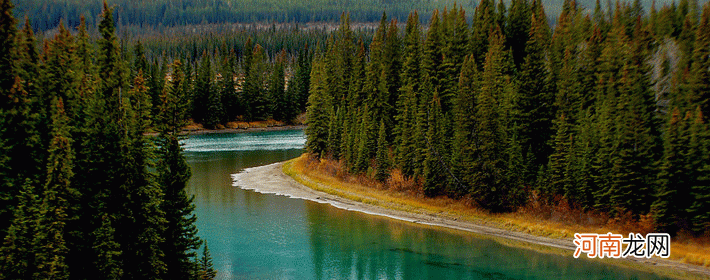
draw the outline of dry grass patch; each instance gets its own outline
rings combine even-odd
[[[548,204],[535,204],[535,199],[531,198],[532,203],[512,213],[492,214],[478,208],[468,199],[454,199],[447,197],[427,197],[423,195],[422,183],[405,178],[397,169],[393,171],[390,178],[384,183],[379,182],[366,175],[352,175],[342,170],[340,162],[326,159],[315,159],[306,154],[283,165],[284,172],[299,182],[313,189],[352,200],[390,209],[456,219],[539,236],[562,239],[573,239],[575,233],[620,233],[626,236],[631,232],[644,234],[650,232],[652,223],[649,216],[643,216],[637,220],[623,215],[619,218],[611,219],[605,215],[574,208],[564,201]],[[671,252],[671,259],[710,268],[710,238],[694,238],[681,235],[672,239]]]

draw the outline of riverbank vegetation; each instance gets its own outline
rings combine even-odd
[[[634,220],[623,220],[599,213],[593,213],[572,209],[563,204],[542,207],[530,205],[512,212],[502,213],[491,213],[475,206],[471,199],[442,196],[431,197],[425,195],[417,183],[395,175],[386,182],[381,182],[362,174],[353,174],[343,169],[338,161],[322,159],[305,154],[300,157],[283,164],[283,171],[300,183],[313,189],[354,201],[394,210],[403,211],[456,221],[468,222],[478,225],[490,226],[496,228],[552,238],[567,239],[571,245],[574,233],[587,232],[641,232],[648,231],[647,225]],[[673,260],[695,265],[710,267],[710,249],[705,241],[685,236],[680,238],[673,238],[671,246],[673,251],[670,258]]]
[[[178,131],[185,125],[189,109],[187,81],[183,66],[178,59],[165,67],[170,74],[153,104],[142,65],[134,72],[122,58],[122,51],[115,30],[112,10],[104,4],[98,30],[101,36],[95,41],[90,39],[82,23],[76,36],[62,27],[54,38],[43,42],[43,48],[39,50],[29,21],[18,31],[10,2],[2,0],[0,6],[0,175],[0,201],[0,279],[194,279],[215,276],[206,246],[202,260],[198,260],[197,251],[202,243],[197,234],[192,198],[186,194],[185,187],[190,175],[179,141]],[[150,138],[145,135],[149,127],[159,132],[158,137]]]
[[[543,5],[538,1],[513,1],[510,7],[483,0],[473,12],[471,26],[460,6],[433,12],[427,29],[421,26],[416,12],[411,14],[402,35],[396,21],[383,16],[369,46],[357,42],[350,31],[348,17],[344,17],[324,52],[313,59],[307,121],[307,152],[332,161],[338,171],[375,180],[392,189],[405,182],[428,197],[447,197],[464,200],[484,212],[499,213],[530,211],[554,220],[565,219],[581,224],[601,220],[635,232],[667,232],[682,240],[692,239],[707,244],[710,231],[710,183],[706,174],[710,167],[710,135],[708,129],[710,82],[710,4],[700,7],[693,1],[646,11],[637,3],[618,2],[613,10],[585,10],[567,0],[554,28],[549,26]]]

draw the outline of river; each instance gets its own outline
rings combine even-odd
[[[231,175],[245,168],[287,160],[301,155],[305,139],[302,130],[195,135],[184,141],[185,153],[193,174],[188,186],[188,193],[195,195],[198,235],[208,242],[215,267],[218,271],[217,279],[664,279],[657,275],[580,258],[574,259],[571,252],[545,253],[519,246],[507,246],[508,242],[470,233],[416,225],[392,219],[339,209],[323,204],[280,196],[246,191],[232,185]]]

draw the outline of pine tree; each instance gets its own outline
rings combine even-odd
[[[215,278],[217,271],[214,269],[211,256],[206,242],[205,240],[205,244],[202,255],[199,265],[200,266],[199,279],[204,280],[210,280]]]
[[[449,162],[448,156],[445,152],[444,139],[446,132],[444,122],[444,116],[441,107],[441,101],[435,91],[429,106],[428,113],[428,129],[426,133],[426,152],[424,158],[422,176],[424,180],[424,186],[423,187],[425,195],[432,196],[443,194],[447,187],[449,172],[448,166],[445,165]]]
[[[319,59],[313,62],[313,66],[311,75],[309,103],[307,111],[307,124],[306,133],[307,137],[306,150],[320,157],[326,156],[327,148],[327,144],[329,124],[329,118],[333,115],[332,110],[332,102],[329,95],[327,95],[326,90],[327,84],[325,84],[324,69],[327,66]]]
[[[160,207],[165,216],[165,227],[161,235],[165,240],[159,244],[164,256],[165,269],[161,277],[168,279],[189,279],[189,276],[195,273],[196,269],[193,259],[196,255],[194,251],[199,248],[201,242],[197,234],[197,229],[195,225],[196,217],[193,212],[195,207],[193,203],[194,197],[187,195],[185,188],[190,177],[190,170],[182,153],[182,148],[179,142],[180,138],[178,134],[182,126],[186,124],[187,108],[185,104],[188,97],[181,84],[187,82],[181,71],[181,63],[177,61],[172,64],[173,74],[173,79],[165,88],[161,99],[160,110],[159,133],[158,140],[159,144],[157,169],[159,174],[158,183],[162,190],[162,201]]]
[[[492,0],[484,0],[479,3],[474,12],[472,26],[471,47],[471,51],[475,58],[476,64],[483,68],[484,61],[490,44],[489,37],[492,30],[495,30],[496,22],[495,24],[494,8],[494,4]]]
[[[526,45],[530,37],[531,19],[532,14],[527,0],[512,0],[510,8],[508,22],[505,33],[507,38],[507,45],[511,50],[513,55],[513,59],[516,66],[519,70],[525,60],[526,54]]]
[[[475,128],[476,134],[473,153],[476,160],[471,171],[470,192],[475,201],[484,208],[494,211],[503,211],[508,209],[507,201],[502,198],[507,197],[508,188],[506,184],[504,174],[505,163],[503,146],[499,144],[505,142],[503,127],[501,123],[499,103],[503,95],[506,82],[504,75],[504,64],[503,39],[497,27],[489,39],[491,43],[485,62],[480,89],[475,101],[476,107],[475,116],[477,123]]]
[[[680,210],[677,206],[680,201],[689,201],[690,197],[683,197],[682,194],[689,190],[688,179],[685,175],[682,153],[682,149],[686,144],[685,142],[684,127],[679,110],[676,108],[671,115],[669,121],[664,141],[664,147],[663,158],[658,175],[658,184],[656,194],[656,199],[651,208],[656,224],[658,230],[672,234],[679,230],[679,219],[683,218]]]
[[[35,188],[30,185],[29,179],[21,188],[19,192],[18,203],[14,212],[14,218],[4,238],[3,246],[0,249],[1,255],[0,259],[1,277],[5,279],[33,279],[39,271],[36,259],[40,251],[38,242],[43,233],[41,226],[40,198],[35,193]]]
[[[516,132],[519,136],[523,152],[524,161],[530,162],[532,167],[542,166],[546,164],[551,151],[548,141],[552,138],[552,120],[554,116],[554,111],[552,106],[554,99],[553,89],[550,84],[551,79],[549,69],[545,62],[545,57],[547,52],[548,32],[548,27],[545,20],[540,13],[533,13],[531,21],[530,39],[526,43],[525,51],[526,55],[518,80],[521,82],[518,88],[521,108],[521,119],[517,122],[520,130]],[[523,177],[526,182],[533,182],[537,170],[526,170]]]
[[[79,194],[71,185],[74,154],[72,150],[72,141],[68,124],[69,120],[65,114],[63,100],[57,97],[52,104],[52,133],[53,137],[49,146],[49,156],[47,162],[47,179],[43,192],[40,213],[42,217],[41,224],[43,231],[37,243],[41,244],[36,259],[38,266],[38,278],[57,279],[67,279],[69,275],[65,260],[68,250],[65,239],[65,227],[70,208],[75,208],[72,204],[76,202]]]
[[[422,76],[421,71],[421,29],[419,25],[418,15],[415,12],[409,15],[405,31],[403,55],[402,82],[396,108],[398,112],[396,116],[397,126],[395,129],[396,138],[395,143],[395,163],[401,170],[405,176],[413,176],[415,167],[416,147],[414,141],[414,133],[419,101],[418,102]]]
[[[340,149],[342,153],[342,158],[348,170],[354,171],[355,163],[358,157],[359,140],[360,132],[361,106],[364,100],[363,88],[366,63],[366,54],[363,42],[361,38],[358,43],[357,52],[353,61],[353,66],[352,70],[350,86],[347,94],[346,105],[345,121],[343,129],[343,134]]]
[[[358,141],[357,158],[354,167],[354,172],[364,172],[368,170],[368,167],[371,167],[370,162],[373,157],[376,156],[377,148],[377,127],[375,118],[367,105],[366,104],[362,111],[359,131],[360,133]]]
[[[266,79],[268,72],[266,60],[266,54],[261,45],[257,44],[253,49],[249,58],[251,59],[245,78],[241,100],[245,118],[248,121],[263,120],[269,117],[270,111],[268,107],[270,103],[269,97],[266,92],[267,88],[267,79]]]
[[[290,98],[285,91],[285,75],[286,51],[282,49],[282,52],[278,55],[270,78],[269,87],[269,91],[270,99],[273,103],[272,115],[275,120],[285,121],[289,121],[289,117],[295,116],[292,112],[292,105],[293,101],[288,99]]]
[[[710,69],[709,71],[710,63],[710,5],[705,5],[701,17],[697,30],[695,42],[692,55],[692,64],[690,68],[690,78],[688,81],[688,88],[686,100],[689,111],[696,106],[700,106],[704,116],[710,116],[710,81]]]
[[[0,79],[0,87],[3,91],[3,96],[6,96],[8,91],[10,90],[15,81],[14,77],[15,73],[14,57],[15,51],[17,30],[16,23],[12,10],[14,7],[13,3],[9,0],[2,0],[0,3]],[[6,106],[3,101],[2,107]]]
[[[706,233],[710,231],[710,212],[703,210],[710,206],[710,175],[710,149],[708,149],[708,144],[710,140],[710,136],[707,124],[703,119],[702,111],[698,108],[692,122],[690,130],[690,141],[687,156],[692,159],[690,166],[692,173],[697,175],[695,183],[692,188],[692,197],[693,201],[688,210],[688,214],[691,219],[692,225],[692,230],[698,233]]]
[[[380,120],[377,145],[376,159],[375,162],[376,168],[375,179],[381,182],[383,182],[388,179],[390,175],[389,171],[390,167],[389,150],[387,143],[386,134],[386,127],[384,123],[384,120]]]
[[[239,101],[235,87],[235,78],[237,77],[236,68],[236,56],[232,48],[226,58],[223,59],[220,70],[222,78],[220,81],[218,88],[220,91],[221,101],[220,101],[223,106],[224,111],[223,118],[220,122],[224,123],[236,120],[236,118],[239,105]]]
[[[433,92],[434,91],[440,92],[441,82],[444,78],[443,76],[446,74],[443,70],[443,63],[444,56],[442,47],[444,46],[444,27],[440,20],[438,10],[435,10],[430,20],[429,27],[423,47],[423,54],[421,64],[423,75],[431,84]],[[424,92],[428,95],[421,96],[427,105],[431,100],[432,92]]]
[[[194,93],[192,94],[193,98],[191,103],[192,107],[191,115],[195,122],[202,123],[209,128],[215,128],[218,123],[219,119],[207,116],[212,112],[209,111],[212,99],[213,100],[212,96],[216,92],[213,86],[214,77],[211,64],[211,59],[205,50],[202,55],[200,66],[195,79]]]
[[[451,184],[455,187],[454,193],[457,195],[465,195],[469,190],[469,184],[473,183],[469,175],[473,168],[475,159],[473,154],[476,126],[475,112],[476,110],[476,98],[480,85],[480,76],[473,56],[468,56],[465,61],[459,79],[459,92],[456,99],[454,121],[454,138],[452,150],[452,171],[455,177],[461,178]]]

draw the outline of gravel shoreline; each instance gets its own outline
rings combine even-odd
[[[282,171],[283,162],[268,165],[248,168],[237,174],[232,175],[233,185],[246,190],[252,190],[259,193],[280,195],[322,203],[327,203],[335,207],[347,210],[382,216],[409,222],[466,231],[495,237],[515,240],[543,246],[547,246],[570,251],[570,257],[576,248],[571,239],[557,239],[500,229],[495,227],[483,225],[448,217],[443,217],[433,214],[422,214],[395,210],[350,200],[334,195],[314,190],[296,181]],[[649,267],[656,271],[677,271],[675,277],[703,279],[710,279],[710,269],[704,267],[658,258],[644,259],[629,258],[621,260]]]

